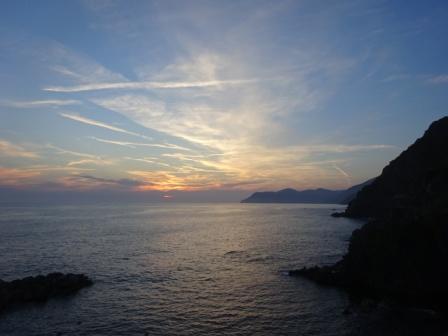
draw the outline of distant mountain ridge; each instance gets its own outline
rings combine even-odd
[[[363,183],[356,185],[344,190],[332,190],[320,188],[300,191],[290,188],[280,190],[275,192],[271,191],[265,192],[256,192],[247,198],[241,201],[241,203],[316,203],[339,204],[348,204],[364,186],[371,184],[375,179],[371,179]]]

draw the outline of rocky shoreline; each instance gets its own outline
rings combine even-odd
[[[32,302],[44,302],[51,298],[61,296],[65,296],[73,294],[83,288],[93,284],[92,280],[84,274],[75,274],[51,273],[46,275],[40,275],[33,277],[28,277],[8,282],[0,280],[0,313],[9,308]]]

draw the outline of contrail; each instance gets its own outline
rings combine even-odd
[[[346,180],[347,184],[347,187],[351,187],[352,185],[352,183],[350,175],[341,168],[333,164],[333,168],[337,170],[342,175],[343,175]]]

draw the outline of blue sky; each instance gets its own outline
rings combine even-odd
[[[422,134],[432,121],[447,115],[448,89],[448,3],[443,1],[100,1],[4,1],[0,6],[0,188],[47,190],[154,192],[165,195],[194,192],[241,195],[256,191],[291,187],[302,189],[318,187],[344,188],[378,175],[383,167]]]

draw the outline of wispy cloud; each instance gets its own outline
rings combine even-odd
[[[0,101],[0,105],[12,107],[17,108],[26,108],[47,107],[57,107],[82,104],[81,103],[81,102],[77,100],[67,99],[69,100],[56,100],[52,99],[54,100],[46,100],[24,101]]]
[[[78,158],[77,160],[72,160],[67,163],[67,167],[76,167],[84,165],[95,165],[102,166],[111,165],[117,162],[115,159],[107,159],[102,157],[102,156],[68,150],[51,144],[48,144],[43,147],[54,151],[60,155],[65,155]]]
[[[61,166],[53,165],[55,166],[41,165],[36,165],[28,167],[22,169],[25,171],[36,172],[42,173],[53,172],[71,172],[86,171],[90,171],[95,169],[89,168],[85,168],[66,166]]]
[[[16,168],[10,168],[0,167],[0,185],[5,186],[22,186],[33,181],[33,180],[41,174],[37,171],[32,171]]]
[[[47,45],[45,49],[41,49],[41,46],[35,48],[35,50],[45,62],[52,62],[47,66],[56,73],[82,84],[98,82],[120,82],[128,80],[124,76],[105,67],[86,55],[75,51],[60,43],[54,41],[49,45]]]
[[[113,164],[113,161],[109,160],[99,159],[80,159],[82,160],[71,161],[66,165],[69,166],[73,166],[92,165],[96,165],[100,166],[111,165]]]
[[[78,157],[93,159],[97,159],[100,157],[99,156],[87,153],[83,153],[75,151],[68,150],[51,144],[47,144],[45,147],[56,151],[57,153],[62,154],[66,154]]]
[[[163,148],[165,149],[176,150],[191,151],[191,149],[173,144],[167,143],[142,143],[134,142],[120,141],[103,139],[95,137],[90,137],[90,138],[99,142],[115,145],[127,147],[131,148],[144,147]]]
[[[43,88],[44,91],[55,92],[63,92],[67,93],[103,90],[118,90],[122,89],[143,90],[166,89],[178,89],[201,88],[219,87],[240,85],[252,83],[257,81],[257,79],[236,79],[232,80],[217,80],[209,81],[187,82],[128,82],[106,83],[93,83],[89,84],[65,87],[59,86],[51,86]]]
[[[75,114],[64,113],[60,113],[60,116],[69,119],[85,124],[102,128],[107,129],[112,131],[126,134],[144,138],[149,138],[145,136],[138,133],[132,132],[103,122],[91,119]]]
[[[382,82],[386,82],[385,83],[389,82],[393,82],[407,80],[413,77],[409,74],[393,74],[388,76],[383,79],[382,78]]]
[[[315,153],[347,153],[359,151],[373,150],[384,149],[395,149],[397,146],[382,144],[356,145],[349,145],[329,144],[331,145],[325,144],[321,144],[319,145],[311,145],[297,146],[291,147],[295,150],[299,152],[310,153],[308,154]]]
[[[13,157],[28,158],[35,159],[39,157],[39,156],[36,152],[30,151],[19,145],[11,143],[11,142],[4,140],[0,140],[0,155],[8,156]]]
[[[186,155],[182,153],[163,153],[162,155],[163,157],[174,158],[178,160],[185,161],[198,161],[199,159],[203,159],[207,157],[208,156],[200,155]]]
[[[40,165],[17,168],[12,168],[0,167],[0,186],[5,186],[17,188],[26,188],[32,186],[38,186],[52,181],[56,179],[55,175],[50,176],[49,173],[65,173],[69,172],[74,173],[78,173],[81,171],[88,171],[91,169],[82,169],[70,167],[64,167]]]
[[[448,74],[441,74],[443,75],[439,75],[429,78],[427,81],[428,83],[437,85],[438,84],[448,84]]]
[[[144,186],[150,186],[153,184],[147,181],[142,181],[134,179],[125,179],[127,178],[119,179],[103,178],[97,177],[90,175],[73,175],[68,179],[75,182],[87,183],[91,187],[96,187],[94,188],[103,187],[108,187],[113,186],[118,187],[129,188],[131,189]]]
[[[168,164],[163,162],[158,158],[151,157],[137,158],[127,157],[124,159],[140,162],[147,163],[152,165],[153,164],[154,164],[166,167],[170,167],[172,166]]]

